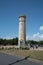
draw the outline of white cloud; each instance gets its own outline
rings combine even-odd
[[[34,34],[33,33],[33,37],[36,37],[40,35],[39,31],[38,33]]]
[[[26,39],[29,40],[33,40],[38,41],[43,40],[43,34],[40,34],[39,32],[35,34],[34,34],[31,36],[27,36]]]
[[[38,41],[40,40],[40,33],[39,32],[35,34],[33,34],[32,39]]]
[[[0,38],[7,39],[13,39],[13,37],[2,37]]]
[[[43,34],[40,34],[40,40],[43,40]]]
[[[27,40],[33,40],[38,41],[43,40],[43,32],[42,34],[38,32],[36,33],[31,36],[27,36],[26,39]],[[41,31],[43,31],[43,26],[40,26],[39,29]]]
[[[26,36],[26,40],[27,40],[31,37],[28,36]]]
[[[43,31],[43,26],[40,26],[39,30]]]

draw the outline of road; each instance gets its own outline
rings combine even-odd
[[[43,62],[39,61],[35,61],[28,59],[28,56],[24,58],[18,57],[19,56],[14,56],[3,53],[0,52],[0,65],[43,65]]]

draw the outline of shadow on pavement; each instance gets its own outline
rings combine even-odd
[[[24,58],[16,61],[12,63],[11,63],[7,65],[12,65],[21,61],[26,60],[31,56],[28,56]]]

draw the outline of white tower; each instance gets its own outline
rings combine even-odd
[[[26,38],[26,16],[24,15],[20,15],[19,18],[19,35],[18,42],[19,48],[21,46],[25,46]]]

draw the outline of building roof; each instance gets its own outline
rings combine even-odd
[[[25,17],[25,18],[27,17],[23,14],[24,15],[20,15],[19,18],[21,17]]]

